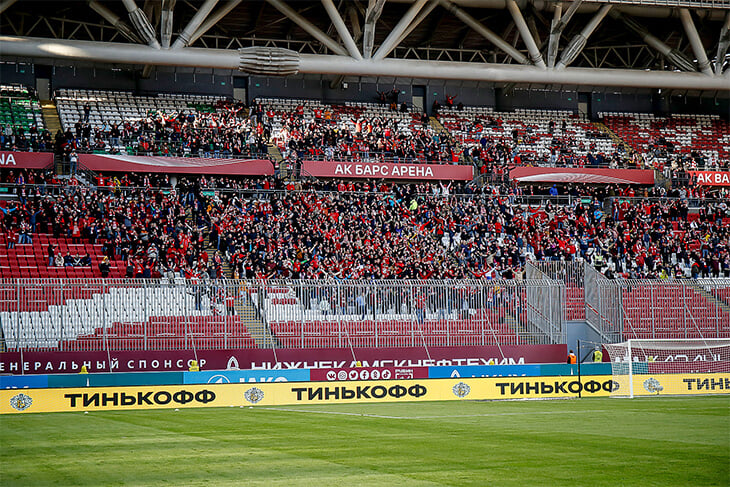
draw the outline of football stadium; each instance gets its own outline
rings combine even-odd
[[[0,0],[0,483],[5,486],[473,485],[730,486],[730,0]]]

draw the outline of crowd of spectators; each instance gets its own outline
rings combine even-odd
[[[133,188],[117,191],[96,191],[83,186],[69,186],[53,195],[28,188],[27,199],[3,203],[2,207],[2,221],[0,227],[8,245],[31,243],[33,234],[44,233],[75,243],[102,244],[101,251],[108,259],[121,261],[126,268],[126,277],[144,277],[179,276],[191,278],[222,276],[221,256],[209,256],[205,250],[205,226],[200,216],[204,213],[200,186],[181,179],[173,191],[155,189]],[[87,265],[86,256],[61,255],[52,247],[47,250],[50,266]]]
[[[452,138],[436,131],[430,126],[428,116],[410,113],[405,117],[390,117],[385,113],[381,115],[364,114],[349,107],[341,106],[331,110],[314,108],[310,117],[304,117],[304,109],[301,105],[291,112],[284,113],[265,107],[258,108],[258,112],[264,111],[268,120],[276,119],[281,128],[271,135],[282,142],[284,158],[291,161],[304,160],[384,162],[405,163],[430,163],[450,164],[460,162],[460,152]]]
[[[54,140],[50,132],[46,129],[39,130],[35,123],[26,129],[22,125],[0,124],[0,150],[7,151],[36,152],[49,152],[54,150]]]
[[[726,193],[705,194],[696,187],[675,188],[669,195],[657,188],[606,186],[487,186],[480,189],[465,183],[438,183],[396,184],[380,180],[303,182],[295,184],[272,178],[236,178],[216,176],[189,179],[157,174],[99,176],[100,182],[115,181],[95,189],[70,185],[51,195],[30,184],[50,180],[50,176],[38,171],[2,172],[2,181],[17,184],[24,198],[2,205],[2,231],[10,243],[31,243],[34,233],[46,233],[78,243],[100,243],[107,258],[124,262],[128,277],[155,277],[328,278],[343,279],[520,277],[528,260],[587,260],[611,277],[730,276],[730,209]],[[63,260],[62,266],[82,264],[80,259]],[[233,276],[223,275],[224,262],[230,264]],[[690,197],[699,211],[688,211]]]
[[[268,128],[254,118],[245,116],[246,108],[241,105],[222,101],[214,107],[167,112],[160,110],[149,111],[144,118],[124,120],[121,124],[105,122],[95,127],[83,119],[78,120],[73,127],[67,127],[65,132],[57,135],[57,145],[63,153],[68,154],[74,150],[79,152],[104,151],[117,152],[121,150],[130,151],[137,155],[219,158],[238,157],[259,157],[267,155]]]
[[[256,103],[249,107],[222,100],[214,107],[200,107],[168,113],[161,110],[150,111],[145,118],[126,120],[119,124],[104,123],[92,127],[87,115],[54,136],[47,130],[38,130],[34,125],[27,129],[17,126],[0,126],[0,150],[35,151],[55,151],[68,159],[72,152],[124,151],[139,155],[210,157],[268,157],[267,145],[279,142],[285,159],[294,162],[304,160],[390,162],[451,164],[456,163],[474,164],[483,175],[502,176],[512,167],[522,165],[568,167],[652,168],[662,171],[667,178],[681,178],[691,169],[728,170],[730,161],[703,157],[699,152],[672,152],[670,141],[659,139],[651,141],[646,152],[627,152],[619,143],[613,152],[597,151],[594,141],[607,136],[598,130],[586,131],[586,137],[573,137],[563,122],[550,124],[551,141],[549,153],[535,151],[536,135],[530,133],[530,124],[500,136],[482,131],[486,128],[502,126],[502,120],[498,116],[478,115],[460,121],[459,129],[475,142],[459,144],[448,132],[439,132],[431,128],[427,115],[402,111],[390,92],[377,93],[384,105],[396,105],[377,115],[345,105],[298,106],[284,112],[279,107]],[[445,106],[454,107],[454,96],[446,96]],[[440,104],[433,111],[437,117]]]
[[[236,277],[259,278],[448,278],[513,277],[521,273],[527,260],[587,260],[610,276],[634,277],[693,276],[730,276],[728,204],[706,201],[697,215],[689,216],[686,197],[702,198],[702,194],[685,195],[680,199],[665,199],[659,190],[644,190],[637,195],[633,188],[608,186],[599,191],[583,187],[560,188],[575,197],[570,205],[556,204],[547,198],[544,205],[534,207],[516,202],[526,193],[522,188],[490,188],[486,192],[472,193],[441,184],[391,185],[380,182],[364,182],[357,193],[353,183],[341,181],[299,192],[261,194],[253,198],[222,194],[208,202],[212,241],[230,260]],[[554,195],[555,188],[528,188],[528,193]],[[610,211],[605,211],[601,198],[617,197]]]

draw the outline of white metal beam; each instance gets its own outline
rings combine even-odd
[[[530,64],[529,59],[493,31],[489,29],[462,9],[449,0],[439,0],[441,5],[448,10],[468,26],[508,55],[521,64]]]
[[[217,23],[235,8],[243,0],[229,0],[226,4],[216,11],[208,16],[203,24],[199,26],[189,40],[188,45],[191,45]]]
[[[346,50],[317,27],[294,10],[281,0],[267,0],[268,2],[288,18],[328,48],[333,52],[340,55],[345,56],[349,54]]]
[[[341,38],[350,56],[356,59],[362,59],[362,56],[353,38],[334,4],[333,0],[321,0],[321,1]]]
[[[464,63],[433,61],[393,59],[386,58],[379,61],[354,59],[348,56],[300,54],[298,69],[299,73],[356,76],[383,76],[405,78],[441,79],[505,83],[520,83],[595,86],[613,86],[730,92],[730,71],[724,76],[706,76],[700,73],[688,73],[668,71],[648,71],[617,69],[567,68],[563,70],[545,70],[532,66]],[[189,48],[160,50],[137,44],[109,43],[6,36],[0,36],[0,51],[5,59],[9,57],[21,58],[58,59],[136,65],[145,64],[230,69],[238,69],[241,58],[237,50],[228,50]]]
[[[365,23],[363,29],[363,57],[367,59],[371,58],[373,53],[375,34],[375,28],[377,21],[382,13],[383,8],[386,0],[370,0],[365,16]]]
[[[547,55],[547,64],[549,68],[553,68],[556,61],[560,38],[563,30],[560,26],[562,11],[562,3],[557,3],[553,14],[553,18],[551,22],[551,29],[549,37]]]
[[[533,63],[544,70],[546,67],[539,49],[519,8],[515,0],[507,0],[507,6],[518,29],[521,37],[527,48]]]
[[[551,31],[549,39],[548,54],[548,65],[550,68],[554,67],[556,62],[560,39],[563,31],[571,19],[582,3],[583,0],[574,0],[570,5],[564,16],[562,13],[562,3],[555,4],[554,17],[551,24]]]
[[[727,51],[730,46],[730,10],[726,15],[725,20],[721,29],[716,56],[715,69],[715,73],[718,75],[722,74],[724,62]],[[729,74],[730,70],[728,70]]]
[[[416,27],[422,23],[439,4],[438,0],[430,0],[430,3],[426,7],[422,9],[418,16],[408,27],[400,36],[396,43],[396,47],[402,43],[411,33]]]
[[[679,9],[680,17],[694,54],[697,60],[700,71],[708,75],[714,75],[712,70],[704,48],[689,11],[685,8]]]
[[[586,45],[587,40],[612,8],[612,4],[607,4],[603,6],[585,26],[580,33],[575,36],[562,52],[561,59],[557,66],[557,69],[563,69],[572,63],[577,57]]]
[[[5,1],[0,2],[0,13],[2,13],[8,8],[14,4],[18,0],[3,0]]]
[[[677,6],[678,0],[668,0],[668,6],[657,6],[657,0],[638,0],[632,5],[623,0],[605,1],[600,2],[587,0],[578,8],[577,13],[586,14],[592,14],[598,11],[603,3],[619,4],[623,13],[636,17],[645,17],[658,19],[678,17]],[[504,10],[507,6],[507,0],[452,0],[456,4],[464,8],[475,8]],[[696,8],[703,8],[703,13],[708,20],[722,21],[726,10],[719,6],[721,0],[715,0],[716,8],[711,8],[708,1]],[[531,5],[535,10],[553,12],[557,0],[518,0],[519,6]],[[411,3],[415,0],[389,0],[394,3]],[[645,5],[638,5],[642,1]]]
[[[99,14],[103,18],[116,28],[123,36],[133,42],[137,43],[141,42],[140,38],[136,35],[128,25],[116,15],[106,7],[95,0],[91,0],[89,3],[89,7]]]
[[[151,47],[159,50],[161,47],[156,37],[154,28],[152,26],[149,20],[142,10],[143,9],[138,8],[134,0],[122,0],[128,12],[131,21],[141,38]]]
[[[173,17],[176,0],[163,0],[161,12],[160,35],[161,46],[164,48],[170,48],[173,26]]]
[[[646,44],[657,51],[673,64],[683,71],[692,72],[696,71],[696,68],[692,61],[681,52],[668,46],[656,37],[651,34],[640,24],[633,19],[614,9],[609,12],[614,19],[620,20],[631,30],[641,37]]]
[[[188,46],[191,37],[204,21],[218,2],[218,0],[206,0],[177,38],[173,44],[171,49],[176,49]]]
[[[429,0],[417,0],[409,9],[390,33],[373,56],[373,59],[377,60],[382,59],[390,53],[397,45],[398,41],[403,33],[404,33],[421,10],[428,1]]]

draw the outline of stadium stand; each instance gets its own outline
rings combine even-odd
[[[650,161],[656,161],[653,165],[660,166],[680,167],[686,169],[704,168],[709,169],[727,169],[730,158],[730,124],[716,115],[673,114],[669,117],[661,117],[649,114],[605,112],[599,114],[605,124],[634,149],[647,156]]]
[[[255,114],[258,120],[265,119],[271,126],[271,140],[282,152],[285,158],[336,161],[438,162],[443,163],[459,162],[459,158],[451,138],[438,133],[428,124],[428,117],[410,109],[396,110],[383,103],[349,102],[342,104],[326,104],[316,100],[300,100],[264,98],[259,100]]]
[[[265,326],[278,347],[423,346],[526,343],[525,291],[491,289],[491,295],[479,299],[455,295],[445,301],[424,294],[422,304],[388,297],[304,295],[287,286],[214,297],[212,290],[221,278],[355,280],[520,279],[531,262],[586,262],[611,279],[730,278],[730,214],[724,189],[711,193],[686,181],[672,189],[568,185],[490,185],[449,182],[396,183],[379,180],[291,180],[206,174],[193,180],[172,174],[85,174],[93,179],[58,180],[52,172],[2,170],[9,197],[0,203],[3,212],[0,261],[3,279],[166,278],[171,284],[186,279],[203,293],[165,295],[146,287],[118,289],[96,285],[43,295],[28,287],[23,297],[3,289],[3,339],[21,346],[71,350],[259,347],[248,327]],[[261,153],[270,141],[290,160],[463,163],[507,171],[513,166],[636,167],[644,159],[658,169],[669,163],[679,172],[697,167],[722,168],[727,123],[714,117],[648,118],[605,114],[603,122],[645,157],[629,155],[600,127],[567,111],[523,110],[507,113],[481,107],[441,108],[438,115],[445,132],[419,113],[376,103],[352,102],[329,104],[311,100],[262,98],[249,110],[210,96],[176,95],[138,96],[124,91],[59,90],[59,112],[65,127],[65,150],[215,157]],[[623,335],[635,337],[726,335],[730,296],[722,286],[706,290],[682,286],[624,288]],[[584,284],[566,280],[564,319],[584,319],[586,295]],[[134,314],[101,315],[110,301],[130,304],[151,301]],[[692,150],[698,150],[708,163],[698,167],[688,159]],[[58,332],[59,319],[73,316],[62,333]],[[721,141],[715,152],[708,148],[708,136]],[[12,140],[42,140],[11,132]],[[700,323],[687,331],[687,313]],[[49,246],[54,246],[54,265],[49,265]],[[486,302],[507,303],[501,309]],[[656,141],[663,147],[658,159]]]
[[[56,97],[61,121],[65,130],[64,138],[67,151],[74,150],[98,153],[121,152],[131,155],[154,155],[188,157],[235,157],[266,153],[262,131],[248,118],[239,115],[242,109],[219,97],[182,94],[161,94],[157,96],[136,96],[129,92],[90,90],[71,90],[61,89]]]
[[[43,151],[52,149],[52,141],[50,133],[46,130],[39,101],[33,92],[23,85],[3,84],[0,87],[0,150]]]
[[[611,139],[583,116],[578,116],[569,111],[518,109],[513,112],[496,112],[490,107],[464,107],[460,109],[451,107],[439,109],[439,115],[443,124],[471,157],[487,163],[502,159],[510,152],[514,153],[509,162],[519,165],[523,164],[561,166],[617,166],[622,161],[619,154],[615,154],[618,149]],[[499,145],[507,150],[499,150]]]

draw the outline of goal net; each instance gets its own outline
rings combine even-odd
[[[721,339],[632,339],[625,342],[604,345],[612,365],[613,385],[611,397],[628,397],[654,395],[711,394],[730,394],[730,337]]]

